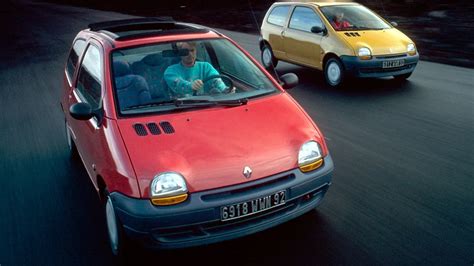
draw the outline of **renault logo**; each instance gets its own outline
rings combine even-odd
[[[251,177],[252,173],[252,169],[250,167],[246,166],[245,166],[243,171],[243,175],[248,179]]]

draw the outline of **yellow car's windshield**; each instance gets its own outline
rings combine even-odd
[[[320,9],[331,25],[336,31],[359,30],[378,30],[391,28],[391,26],[384,21],[372,11],[365,7],[360,5],[339,5],[335,6],[331,6],[321,7]]]

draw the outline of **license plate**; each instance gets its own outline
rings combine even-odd
[[[404,66],[404,60],[394,60],[392,61],[383,61],[382,66],[382,68],[391,68]]]
[[[239,203],[225,206],[221,207],[221,221],[226,221],[236,219],[247,216],[255,214],[279,206],[284,205],[286,200],[286,195],[285,191],[280,191],[273,194],[262,197],[244,202]]]

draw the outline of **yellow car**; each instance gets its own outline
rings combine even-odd
[[[278,2],[272,5],[266,13],[261,28],[260,47],[263,65],[268,69],[274,68],[279,60],[323,70],[327,84],[332,87],[337,87],[344,81],[345,76],[366,77],[378,77],[393,76],[397,79],[405,80],[412,74],[420,57],[413,41],[404,34],[395,28],[396,22],[389,23],[372,11],[362,5],[355,3]]]

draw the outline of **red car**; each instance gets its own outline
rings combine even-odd
[[[316,125],[297,102],[284,90],[296,85],[299,79],[293,74],[285,74],[276,81],[256,60],[229,38],[212,29],[197,25],[176,22],[168,18],[142,18],[90,24],[88,29],[79,32],[73,43],[64,72],[64,87],[61,103],[65,116],[65,128],[72,155],[79,155],[103,203],[112,253],[121,256],[133,239],[152,248],[179,248],[217,242],[247,235],[278,225],[313,209],[320,203],[331,183],[333,163],[322,134]]]

